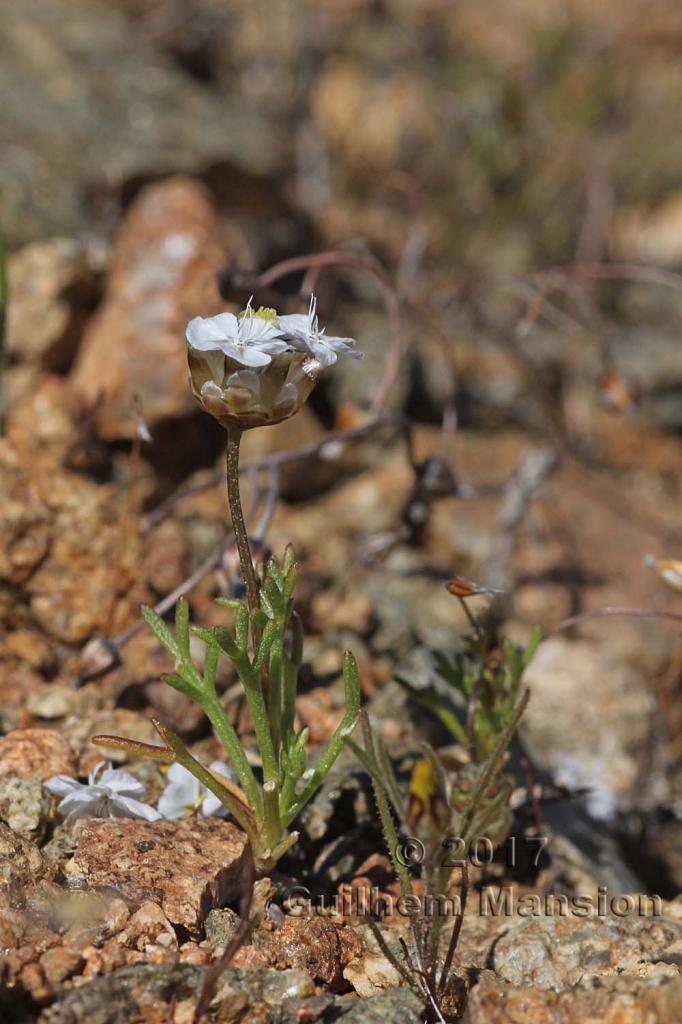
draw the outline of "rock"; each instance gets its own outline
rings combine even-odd
[[[679,1018],[679,1009],[682,1002],[682,978],[663,975],[651,980],[642,980],[631,976],[591,979],[580,983],[572,990],[559,993],[528,988],[520,989],[500,985],[490,972],[484,972],[480,983],[473,989],[468,1004],[468,1021],[472,1024],[551,1024],[567,1021],[588,1021],[592,1024],[669,1024]]]
[[[135,563],[135,577],[139,578],[140,571],[138,542],[130,527],[120,520],[113,488],[102,486],[75,474],[65,472],[50,462],[41,466],[42,474],[49,475],[50,486],[47,498],[50,521],[50,539],[49,552],[27,582],[25,588],[32,616],[47,635],[71,644],[81,644],[96,632],[114,632],[121,627],[121,618],[127,625],[131,610],[127,600],[127,587],[132,585],[131,571]]]
[[[1,89],[6,98],[0,144],[7,157],[0,171],[0,219],[11,243],[90,229],[93,221],[87,200],[95,192],[115,188],[131,178],[171,171],[194,171],[218,160],[231,160],[240,170],[269,171],[274,156],[269,133],[259,130],[259,119],[254,109],[247,113],[231,91],[219,99],[161,55],[126,18],[109,3],[86,0],[33,0],[19,7],[3,2],[3,33],[0,42]]]
[[[34,839],[41,837],[48,819],[52,798],[39,781],[31,779],[13,778],[0,778],[0,817],[11,829],[25,838]]]
[[[289,916],[274,932],[258,931],[254,937],[254,942],[269,951],[274,956],[273,965],[282,969],[286,967],[300,968],[308,972],[316,982],[334,991],[343,986],[344,968],[351,959],[360,955],[362,944],[348,929],[341,928],[323,917],[299,918]],[[345,933],[345,941],[342,941],[341,933]]]
[[[25,580],[45,556],[49,546],[50,531],[49,522],[49,512],[18,452],[6,440],[0,439],[0,487],[3,497],[0,519],[0,582],[16,584]]]
[[[242,461],[244,465],[293,449],[321,442],[325,434],[325,430],[314,412],[306,405],[293,417],[265,430],[252,430],[245,433],[242,444]],[[339,466],[334,462],[326,461],[316,455],[286,461],[279,468],[278,492],[285,500],[300,501],[327,489],[339,477]]]
[[[350,592],[327,591],[318,594],[314,597],[312,607],[316,631],[323,632],[330,630],[351,630],[365,637],[369,631],[372,620],[372,603],[368,594],[352,589]]]
[[[297,712],[303,727],[309,728],[309,740],[313,747],[328,741],[342,720],[344,711],[340,700],[335,692],[326,687],[315,687],[314,689],[297,697],[296,706]]]
[[[174,1020],[190,1021],[203,975],[201,967],[187,964],[161,965],[138,964],[114,971],[105,977],[98,978],[72,991],[54,1007],[43,1012],[39,1019],[40,1024],[122,1024],[135,1020],[160,1020],[174,1008]],[[221,974],[209,1018],[227,1024],[248,1020],[265,1024],[297,1024],[306,1019],[315,1021],[316,1017],[305,1016],[309,1001],[315,999],[315,988],[308,974],[299,970],[274,971],[263,968],[252,971],[229,967]]]
[[[0,891],[12,898],[14,902],[21,903],[26,890],[34,886],[40,880],[48,876],[51,872],[50,865],[46,863],[38,847],[19,835],[5,824],[0,823]]]
[[[55,659],[54,652],[45,637],[38,631],[26,628],[19,628],[12,631],[7,637],[3,638],[3,653],[17,659],[32,669],[39,672],[49,672],[55,667]]]
[[[420,1024],[424,1019],[424,1003],[413,991],[405,987],[396,987],[363,1000],[344,998],[336,1001],[335,1008],[339,1013],[338,1019],[347,1024]]]
[[[136,820],[98,819],[86,821],[82,827],[77,850],[64,869],[68,877],[81,880],[89,886],[111,886],[135,904],[150,900],[157,902],[172,925],[183,925],[192,934],[198,934],[204,919],[211,909],[239,896],[241,889],[241,862],[245,847],[245,836],[231,823],[215,818],[176,821],[159,821],[151,823]]]
[[[599,820],[610,820],[632,792],[643,764],[652,725],[653,706],[642,679],[627,663],[594,642],[553,638],[541,645],[524,678],[531,691],[531,699],[521,725],[522,737],[536,761],[554,774],[556,779],[573,788],[589,787],[591,792],[587,799],[588,811]]]
[[[149,718],[125,708],[107,708],[74,716],[64,723],[62,734],[74,751],[77,759],[78,775],[86,776],[102,760],[110,761],[115,765],[128,764],[134,756],[123,750],[102,748],[90,743],[91,736],[100,734],[121,736],[145,743],[159,744],[159,737]]]
[[[393,988],[400,985],[401,979],[399,972],[383,954],[374,952],[349,963],[344,970],[344,978],[351,983],[358,994],[363,997],[373,996],[384,990]]]
[[[31,698],[43,684],[42,676],[29,670],[24,664],[15,665],[3,659],[0,663],[0,733],[8,733],[16,729],[21,729],[33,723],[29,705]]]
[[[56,719],[64,718],[68,715],[73,714],[82,706],[82,697],[77,690],[58,683],[42,684],[29,698],[27,702],[27,708],[35,718],[49,721]]]
[[[228,908],[211,910],[208,915],[204,924],[207,945],[214,949],[224,948],[231,941],[239,926],[239,918],[237,914]]]
[[[6,341],[8,358],[11,363],[35,363],[47,370],[63,370],[67,368],[76,350],[84,318],[96,295],[95,269],[92,265],[92,257],[82,242],[68,238],[55,238],[29,244],[9,257],[8,264],[8,283],[12,300],[8,308],[7,337]]]
[[[73,975],[78,973],[83,964],[83,957],[79,954],[60,946],[46,951],[40,958],[40,965],[47,981],[52,986],[58,986]]]
[[[17,729],[0,740],[0,778],[14,778],[39,781],[45,781],[57,774],[74,775],[75,768],[70,747],[63,737],[54,731],[41,729]]]
[[[129,919],[122,931],[117,934],[116,938],[118,943],[143,951],[151,944],[159,945],[166,949],[177,949],[177,936],[171,924],[159,905],[151,901],[146,901]]]
[[[637,972],[642,962],[665,959],[666,949],[682,939],[682,928],[672,920],[653,917],[636,917],[632,919],[609,917],[578,918],[574,916],[543,916],[529,918],[511,926],[494,945],[493,964],[498,978],[515,986],[558,991],[572,988],[585,978]]]
[[[97,424],[100,435],[109,440],[135,437],[136,423],[131,413],[134,394],[139,396],[144,419],[152,433],[161,421],[190,415],[198,410],[187,383],[185,327],[192,315],[210,315],[222,309],[215,276],[226,256],[217,242],[217,226],[214,212],[204,188],[189,179],[176,178],[145,188],[131,208],[116,239],[103,305],[88,325],[72,377],[73,385],[88,403],[97,403]]]
[[[682,191],[677,190],[666,197],[654,211],[639,207],[625,208],[617,212],[612,228],[611,246],[613,255],[618,259],[676,268],[682,261]]]

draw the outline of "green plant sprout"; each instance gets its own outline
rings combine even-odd
[[[525,648],[520,648],[505,636],[499,646],[494,631],[486,632],[470,611],[466,603],[466,597],[482,591],[469,584],[470,594],[461,593],[463,581],[459,578],[449,584],[448,591],[458,598],[472,627],[472,633],[464,638],[464,650],[450,656],[441,651],[433,651],[434,670],[441,683],[418,688],[399,676],[398,682],[408,690],[411,698],[434,714],[448,730],[456,741],[465,747],[473,763],[481,763],[489,756],[501,732],[517,704],[523,674],[533,658],[542,639],[542,633],[538,626],[534,629]],[[461,720],[458,710],[465,713],[465,722]]]
[[[529,691],[521,689],[522,675],[540,641],[539,631],[535,631],[525,651],[507,641],[502,644],[500,660],[491,658],[491,646],[477,622],[474,637],[467,640],[465,652],[450,661],[443,656],[438,660],[438,669],[447,682],[466,699],[467,726],[462,725],[454,709],[435,687],[426,692],[409,690],[422,705],[430,709],[470,751],[469,761],[454,768],[428,744],[422,744],[423,755],[414,766],[407,794],[401,789],[385,745],[374,736],[368,716],[362,714],[363,746],[347,740],[371,777],[384,839],[409,912],[410,948],[404,947],[402,959],[391,950],[375,922],[368,921],[378,944],[405,982],[427,1001],[430,1020],[442,1021],[459,1016],[457,987],[449,978],[462,925],[468,890],[468,862],[478,839],[498,843],[506,837],[511,821],[509,802],[512,786],[504,771],[509,746],[529,699]],[[426,913],[424,902],[415,898],[411,867],[420,869],[424,892],[436,901],[450,898],[454,869],[460,869],[459,899],[447,947],[443,952],[441,940],[446,918],[442,912]]]
[[[375,921],[366,918],[378,945],[403,979],[430,1006],[429,1021],[443,1021],[458,1018],[460,1011],[458,989],[451,977],[452,965],[462,927],[469,886],[468,864],[472,848],[479,838],[488,834],[509,799],[509,791],[496,787],[497,778],[507,756],[507,749],[530,697],[526,689],[499,735],[495,746],[468,788],[465,800],[457,799],[460,779],[449,776],[437,754],[427,743],[423,745],[425,758],[417,764],[408,795],[403,794],[384,744],[375,737],[366,713],[362,713],[363,748],[348,738],[349,744],[370,775],[385,843],[407,907],[411,942],[404,946],[400,957],[391,949]],[[444,952],[441,940],[447,917],[442,911],[427,912],[425,899],[417,899],[410,869],[418,866],[421,871],[423,893],[442,906],[451,898],[453,871],[460,870],[459,894],[449,939]]]
[[[303,656],[303,631],[292,602],[298,571],[293,549],[288,546],[281,563],[270,557],[260,580],[253,563],[239,489],[239,452],[243,430],[283,421],[297,411],[308,396],[323,369],[335,361],[339,352],[354,355],[352,339],[330,337],[319,328],[313,299],[308,315],[277,316],[275,310],[248,307],[238,318],[229,312],[209,319],[195,318],[187,327],[190,382],[196,398],[227,430],[226,478],[229,505],[247,601],[218,598],[218,603],[234,611],[233,631],[223,626],[192,630],[206,644],[202,671],[194,663],[190,649],[189,603],[181,598],[176,605],[174,632],[153,608],[142,607],[145,622],[172,658],[175,671],[161,678],[202,708],[223,745],[239,785],[214,775],[192,756],[182,741],[158,721],[153,722],[164,744],[160,747],[113,736],[93,736],[94,743],[181,764],[225,805],[248,836],[257,871],[267,872],[296,841],[298,833],[287,831],[327,776],[358,718],[361,692],[356,660],[346,651],[343,666],[345,713],[315,767],[308,767],[306,747],[308,729],[295,730],[295,708],[299,671]],[[241,682],[249,709],[262,766],[260,782],[215,689],[220,655],[229,658]]]
[[[315,768],[308,768],[306,748],[308,729],[296,730],[294,724],[298,674],[304,651],[301,625],[293,610],[293,593],[297,572],[293,549],[288,547],[281,565],[272,557],[267,564],[260,596],[260,608],[252,613],[245,602],[220,598],[216,602],[234,610],[234,633],[222,626],[192,631],[206,644],[203,672],[196,667],[190,652],[189,605],[183,598],[176,605],[174,633],[153,609],[145,606],[142,611],[145,622],[174,661],[174,673],[162,675],[162,680],[201,706],[225,749],[240,785],[230,785],[198,763],[178,737],[155,721],[165,745],[161,748],[108,736],[95,737],[93,742],[180,763],[222,801],[249,837],[258,871],[268,871],[296,840],[298,834],[285,832],[316,791],[331,768],[356,721],[360,704],[360,686],[356,660],[347,651],[343,666],[346,712]],[[244,688],[262,763],[262,784],[257,779],[233,725],[223,708],[216,689],[216,676],[221,653],[230,660]],[[255,656],[249,653],[249,629],[256,628],[261,636]],[[291,638],[287,644],[287,635],[292,618]]]

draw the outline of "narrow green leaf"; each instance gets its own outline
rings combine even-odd
[[[263,586],[260,591],[260,600],[262,609],[267,619],[275,619],[275,610]]]
[[[224,627],[215,627],[211,630],[207,631],[213,639],[235,664],[243,658],[243,652],[238,645],[228,630]],[[201,635],[198,630],[196,635]]]
[[[145,605],[141,605],[141,614],[148,627],[156,637],[159,642],[171,655],[176,662],[180,660],[181,656],[181,652],[176,640],[168,626],[164,621],[152,607]]]
[[[270,731],[275,755],[278,759],[281,742],[282,712],[282,693],[283,651],[281,638],[276,637],[273,641],[269,651],[268,682],[269,689],[268,696],[268,709],[270,725]]]
[[[271,577],[266,577],[262,589],[265,594],[270,607],[273,611],[273,616],[276,617],[282,611],[282,595],[280,589]]]
[[[235,620],[235,632],[237,645],[242,651],[246,651],[248,646],[249,632],[249,611],[246,603],[241,603],[237,610]]]
[[[179,692],[198,702],[201,696],[201,692],[193,682],[177,674],[162,674],[161,680]]]
[[[346,714],[352,716],[355,721],[359,712],[361,703],[361,685],[356,657],[349,651],[345,651],[343,665],[343,674]]]
[[[301,618],[296,612],[293,612],[292,619],[291,661],[297,666],[301,665],[303,659],[304,647],[304,633]]]
[[[466,730],[453,710],[446,705],[443,697],[432,687],[425,689],[417,689],[404,679],[396,676],[396,681],[408,691],[412,699],[438,717],[443,724],[459,743],[466,745],[468,740]]]
[[[260,839],[254,818],[247,807],[219,782],[216,777],[195,759],[176,735],[164,727],[163,738],[174,751],[177,761],[215,795],[226,806],[249,837],[256,850],[260,845]]]
[[[537,626],[533,630],[528,645],[527,645],[523,654],[523,665],[524,669],[528,667],[534,656],[543,638],[543,635],[541,627]]]
[[[282,571],[286,578],[286,576],[295,564],[296,560],[296,555],[292,544],[288,544],[285,550],[282,562]]]
[[[293,734],[296,706],[296,698],[298,683],[298,666],[283,653],[283,700],[282,723],[282,736],[286,738]]]
[[[203,672],[203,689],[209,692],[215,692],[219,654],[219,648],[216,643],[206,644]]]
[[[182,597],[176,602],[175,614],[176,642],[184,658],[190,659],[189,640],[189,605],[186,598]]]
[[[258,647],[258,651],[254,660],[254,667],[258,672],[267,662],[270,655],[270,650],[278,632],[278,627],[276,621],[270,621],[266,625],[261,637]]]
[[[282,591],[284,586],[284,578],[276,559],[272,556],[267,563],[265,577],[265,585],[273,583],[276,585],[277,590]]]
[[[293,595],[298,578],[298,568],[296,564],[287,572],[283,582],[283,592],[287,599],[291,599]]]
[[[329,773],[343,746],[346,738],[352,731],[356,724],[360,709],[361,697],[361,688],[356,659],[348,650],[344,656],[344,686],[346,705],[346,711],[342,720],[332,736],[315,769],[284,823],[288,825],[313,796],[319,786]]]

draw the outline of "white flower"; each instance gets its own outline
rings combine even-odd
[[[251,302],[239,316],[223,313],[211,318],[194,318],[187,326],[188,358],[191,389],[202,407],[226,427],[236,425],[243,429],[277,423],[292,416],[309,397],[322,371],[335,362],[340,352],[360,357],[353,349],[354,339],[328,337],[319,329],[314,296],[308,314],[278,317],[275,309],[252,309]]]
[[[200,806],[203,817],[228,815],[228,809],[213,793],[180,764],[175,763],[170,766],[167,775],[168,783],[157,804],[158,810],[166,819],[175,819],[187,816]],[[237,778],[230,768],[221,761],[213,761],[209,767],[211,772],[224,777],[230,781],[236,782]]]
[[[314,294],[311,298],[307,316],[302,314],[283,315],[276,319],[282,336],[288,340],[296,350],[311,353],[323,369],[336,363],[338,354],[346,354],[356,358],[362,358],[363,354],[354,349],[355,340],[351,338],[327,336],[324,329],[320,329],[316,312],[316,300]]]
[[[56,775],[43,784],[52,795],[63,797],[57,808],[68,826],[81,817],[117,817],[138,818],[151,821],[159,820],[162,814],[135,798],[144,794],[144,785],[126,771],[105,768],[107,762],[100,762],[90,774],[87,785],[65,775]]]
[[[243,366],[260,367],[269,365],[272,356],[290,350],[290,346],[282,340],[273,311],[263,310],[253,311],[250,302],[245,311],[238,316],[228,312],[209,318],[196,317],[188,323],[186,335],[190,348],[200,352],[219,352]]]

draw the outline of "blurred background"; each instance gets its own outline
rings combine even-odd
[[[340,707],[340,652],[349,645],[361,656],[366,694],[392,712],[402,700],[390,679],[419,646],[449,645],[466,624],[442,585],[458,573],[507,595],[500,614],[513,637],[604,606],[638,608],[648,615],[593,620],[544,644],[535,664],[526,739],[540,765],[572,785],[598,789],[595,815],[618,820],[624,851],[634,851],[639,878],[674,895],[682,886],[680,665],[675,626],[647,612],[682,613],[680,491],[682,412],[682,21],[676,0],[344,0],[0,0],[0,228],[9,252],[9,304],[5,345],[6,440],[0,449],[0,607],[3,727],[66,722],[77,705],[81,739],[95,731],[131,733],[124,715],[158,713],[190,737],[201,732],[196,714],[156,678],[166,664],[145,634],[131,634],[140,601],[160,601],[194,574],[194,616],[210,622],[217,564],[224,590],[235,571],[224,551],[225,506],[219,473],[223,435],[195,405],[187,387],[183,331],[189,317],[242,308],[249,297],[287,312],[304,309],[313,283],[329,332],[357,337],[364,361],[340,360],[307,409],[282,427],[253,432],[245,448],[259,468],[246,482],[261,504],[261,539],[277,551],[293,539],[304,561],[302,611],[311,639],[309,687],[300,708],[314,744],[328,735]],[[372,412],[402,417],[334,450],[324,447],[325,431],[361,427]],[[339,265],[258,278],[277,261],[332,250]],[[113,669],[90,645],[104,636],[123,658]],[[308,445],[296,459],[272,463],[273,453]],[[157,511],[185,485],[191,493]]]

